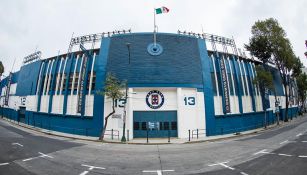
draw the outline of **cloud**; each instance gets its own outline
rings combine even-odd
[[[34,52],[36,48],[42,51],[44,58],[50,57],[56,55],[59,49],[63,53],[67,51],[70,38],[73,32],[75,36],[79,35],[132,28],[132,32],[151,32],[153,29],[153,7],[167,6],[170,10],[169,14],[157,15],[157,22],[160,32],[167,32],[176,33],[178,29],[182,30],[193,31],[198,33],[202,31],[228,37],[234,36],[238,47],[242,47],[244,43],[247,43],[250,36],[250,30],[255,21],[265,19],[271,17],[278,19],[281,25],[286,31],[293,45],[295,53],[303,59],[306,66],[307,64],[306,58],[303,53],[307,50],[304,45],[304,40],[307,39],[307,16],[304,8],[307,7],[307,1],[299,0],[287,1],[289,0],[259,0],[255,1],[247,0],[220,0],[216,1],[202,0],[185,1],[183,0],[157,0],[153,1],[135,0],[128,1],[122,0],[91,0],[87,1],[77,0],[46,0],[42,1],[32,0],[2,0],[0,3],[0,21],[1,25],[0,30],[0,58],[6,68],[6,75],[11,68],[14,60],[16,58],[15,70],[18,70],[21,65],[23,57]]]

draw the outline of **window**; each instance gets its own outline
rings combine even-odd
[[[147,130],[147,123],[146,122],[142,122],[142,130]]]
[[[134,130],[139,130],[139,122],[134,122]]]
[[[169,122],[164,122],[164,130],[169,130],[170,126],[169,128]]]
[[[236,80],[235,74],[233,74],[233,79],[234,83],[233,81],[234,85],[234,89],[235,91],[234,95],[236,95],[238,94],[238,87],[237,83],[238,83]],[[236,93],[237,94],[235,94],[235,93]]]
[[[57,80],[58,82],[56,91],[59,91],[60,90],[61,80],[61,73],[58,73],[57,76]]]
[[[50,75],[50,82],[49,91],[50,93],[53,89],[54,91],[55,86],[53,86],[53,82],[54,84],[53,79],[53,75]]]
[[[41,82],[40,93],[41,95],[43,92],[45,80],[45,76],[46,75],[42,76]]]
[[[171,122],[171,129],[173,130],[177,130],[177,122]]]
[[[71,73],[70,72],[69,77],[68,90],[71,90],[72,86],[73,76],[75,74]]]
[[[75,72],[74,86],[74,90],[77,90],[78,88],[79,74],[79,72]]]
[[[63,80],[62,84],[63,82],[63,91],[65,91],[66,87],[66,82],[67,76],[65,72],[64,75],[62,76],[64,76]]]
[[[96,75],[95,71],[94,73],[93,71],[92,84],[91,90],[95,90]],[[87,84],[87,90],[89,90],[90,82],[91,74],[89,71],[88,75]]]

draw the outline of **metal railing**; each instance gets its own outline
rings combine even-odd
[[[195,129],[197,130],[192,130],[192,139],[193,139],[195,135],[198,140],[199,136],[200,135],[206,135],[206,129]]]
[[[110,130],[106,130],[104,135],[112,136],[111,137],[112,141],[114,138],[114,136],[118,138],[119,141],[119,130],[116,130],[112,129]],[[109,132],[111,133],[108,133]]]

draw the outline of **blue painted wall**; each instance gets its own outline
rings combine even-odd
[[[16,95],[19,96],[35,95],[37,86],[39,73],[42,61],[38,61],[21,67],[19,76],[18,81],[16,92]]]
[[[157,34],[157,42],[162,45],[164,50],[162,54],[158,56],[152,56],[147,51],[148,44],[152,43],[153,38],[152,33],[142,33],[140,34],[132,34],[114,35],[109,38],[103,38],[99,52],[95,62],[94,69],[96,73],[96,90],[103,90],[105,84],[106,72],[114,72],[119,79],[128,81],[130,87],[194,87],[204,92],[207,135],[216,135],[243,131],[260,127],[262,127],[264,122],[264,112],[245,113],[235,114],[228,114],[216,116],[214,113],[214,101],[213,84],[211,76],[213,69],[211,59],[208,54],[214,54],[208,51],[204,40],[193,37],[174,34]],[[103,125],[104,103],[104,97],[94,92],[94,102],[93,117],[88,117],[72,116],[64,114],[52,114],[26,111],[25,123],[36,126],[57,131],[76,134],[94,136],[99,136],[101,130]],[[40,68],[42,61],[40,61],[23,66],[19,72],[13,74],[13,83],[18,82],[16,95],[22,96],[35,94]],[[236,91],[239,96],[240,106],[240,110],[242,113],[242,103],[240,100],[243,93],[241,78],[239,71],[239,64],[235,61],[241,58],[231,55],[231,64],[234,74]],[[67,79],[66,82],[65,96],[70,93],[68,89],[69,74],[73,72],[75,63],[80,66],[81,59],[76,63],[76,54],[72,54],[67,63],[65,70]],[[281,81],[277,71],[272,69],[274,78],[274,84],[277,89],[277,95],[283,95]],[[19,120],[17,111],[0,108],[2,113],[9,118],[15,120]],[[54,63],[52,71],[54,84],[59,64],[59,61]],[[272,111],[267,112],[268,120],[271,124],[276,121]],[[289,111],[289,116],[295,117],[297,113],[297,108],[291,108]],[[254,67],[246,65],[247,76],[251,76]],[[129,66],[128,62],[128,49],[126,43],[130,43],[131,58]],[[7,84],[7,78],[1,81],[1,88]],[[47,73],[46,70],[47,65],[45,63],[42,76]],[[250,91],[255,92],[249,79]],[[284,111],[282,108],[280,118],[284,118]],[[228,72],[230,69],[226,63]],[[220,72],[218,65],[217,72]],[[66,105],[64,105],[64,110],[66,109]]]
[[[145,34],[133,34],[119,35],[111,37],[110,45],[107,68],[107,72],[114,72],[118,78],[122,80],[128,80],[129,86],[154,86],[158,84],[161,86],[180,86],[181,84],[193,86],[202,85],[202,80],[201,61],[199,58],[197,39],[194,37],[190,37],[172,34],[157,34],[157,42],[162,46],[164,51],[161,55],[155,56],[150,55],[147,51],[147,46],[153,42],[153,35],[144,33]],[[131,60],[129,66],[128,49],[126,43],[130,43]]]

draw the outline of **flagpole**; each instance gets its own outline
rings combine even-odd
[[[154,46],[156,46],[156,16],[155,7],[154,10]]]

